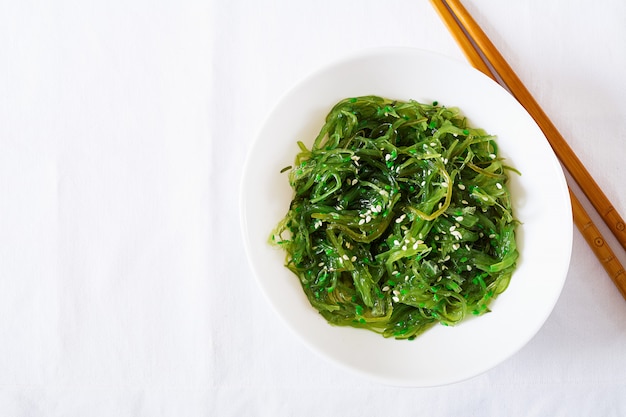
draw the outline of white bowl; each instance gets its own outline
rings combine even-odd
[[[241,187],[241,220],[247,254],[261,289],[280,317],[307,346],[327,359],[359,373],[391,385],[425,387],[457,382],[480,374],[498,365],[522,348],[540,329],[550,314],[562,290],[569,265],[572,242],[572,213],[564,174],[544,135],[522,106],[506,91],[486,76],[462,62],[429,52],[404,48],[385,48],[362,52],[325,67],[302,81],[283,97],[265,122],[249,152]],[[425,103],[436,101],[446,106],[460,108],[473,127],[479,127],[496,136],[501,156],[523,175],[511,175],[510,186],[515,216],[523,223],[517,230],[517,240],[520,257],[508,289],[490,305],[492,312],[479,317],[469,319],[454,327],[435,326],[413,341],[388,339],[367,330],[331,326],[309,303],[296,276],[284,266],[285,253],[268,243],[269,234],[287,212],[292,196],[286,173],[279,173],[282,168],[291,165],[298,150],[296,141],[301,140],[310,145],[324,122],[324,118],[334,104],[345,97],[376,95],[399,100],[413,99]]]

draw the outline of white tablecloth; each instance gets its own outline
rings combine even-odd
[[[465,59],[430,4],[426,0],[254,1],[181,0],[11,1],[0,1],[0,416],[363,416],[367,415],[482,416],[626,415],[626,304],[580,235],[575,231],[571,268],[561,297],[548,321],[532,341],[505,363],[471,380],[444,387],[417,389],[388,387],[353,374],[317,356],[292,335],[262,297],[244,256],[239,221],[238,186],[246,154],[262,121],[283,93],[312,70],[347,53],[374,46],[413,46]],[[541,104],[622,215],[626,215],[626,99],[626,3],[619,0],[522,1],[466,0],[465,4]],[[625,265],[624,251],[616,250]]]

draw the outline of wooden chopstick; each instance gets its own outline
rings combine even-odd
[[[596,256],[598,258],[624,298],[626,299],[626,274],[624,268],[616,257],[610,247],[605,241],[602,235],[584,209],[580,202],[570,190],[573,212],[574,221]]]
[[[457,18],[456,13],[462,6],[455,0],[431,0],[435,8],[472,65],[496,81],[504,84],[539,124],[538,119],[545,119],[552,129],[542,130],[554,148],[559,142],[564,140],[546,116],[520,81],[514,74],[504,59],[497,51],[493,45],[463,7],[464,19]],[[608,244],[587,213],[578,199],[570,189],[570,194],[574,221],[583,236],[625,299],[626,299],[626,274],[623,267]],[[476,42],[472,35],[480,32],[483,39],[481,43]],[[618,217],[615,224],[619,232],[619,222],[624,223],[613,208],[612,213]],[[494,65],[490,57],[495,57],[499,64]],[[529,97],[523,103],[517,96]],[[510,85],[505,83],[507,79],[514,80]],[[553,141],[555,133],[559,139]],[[569,151],[573,156],[573,151],[566,145]],[[521,88],[524,93],[516,93]],[[525,103],[535,103],[527,107]],[[498,81],[496,76],[500,77],[502,82]],[[485,61],[486,60],[491,64],[491,68]],[[595,187],[599,186],[592,180]],[[623,247],[625,242],[620,241]],[[484,48],[490,49],[489,53]],[[509,73],[514,76],[504,74]]]
[[[458,0],[447,0],[445,2],[453,16],[462,27],[462,31],[467,33],[471,40],[486,58],[509,90],[533,117],[547,138],[555,153],[580,187],[620,244],[626,251],[626,224],[594,179],[545,113],[493,44],[467,11]]]

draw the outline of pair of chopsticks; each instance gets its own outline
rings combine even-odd
[[[623,220],[590,174],[505,60],[471,16],[458,0],[431,0],[442,19],[472,65],[507,89],[532,116],[548,140],[554,152],[588,199],[622,247],[626,250],[626,228]],[[574,222],[589,245],[625,299],[626,299],[626,274],[623,267],[606,241],[575,195],[570,189],[570,193]]]

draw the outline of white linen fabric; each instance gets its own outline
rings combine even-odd
[[[566,285],[551,317],[533,340],[508,361],[478,377],[449,386],[420,389],[388,387],[353,374],[317,356],[290,333],[263,298],[245,258],[239,223],[238,187],[246,154],[265,116],[291,86],[318,67],[351,52],[375,46],[411,46],[465,59],[429,2],[423,0],[263,1],[171,0],[45,1],[0,1],[0,416],[361,416],[365,415],[448,416],[561,416],[584,415],[621,416],[626,414],[626,304],[579,233],[575,232],[572,262]],[[463,2],[514,68],[622,215],[626,215],[625,171],[626,141],[626,48],[626,4],[618,0],[525,1],[469,0]],[[624,251],[614,245],[624,265]],[[559,245],[559,236],[545,235]]]

